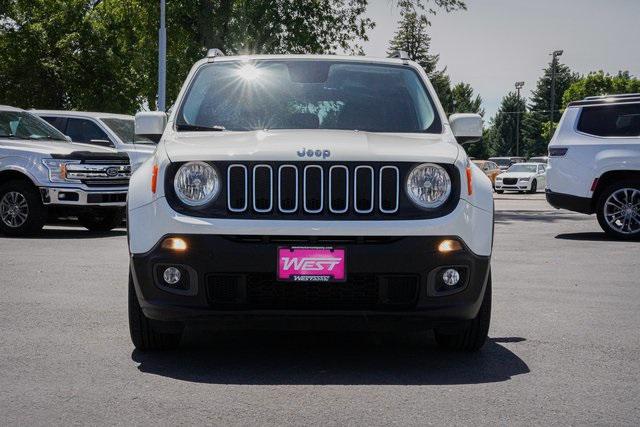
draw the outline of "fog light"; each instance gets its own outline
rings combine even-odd
[[[185,251],[187,248],[187,244],[185,240],[181,238],[174,237],[170,237],[163,240],[161,247],[164,249],[167,249],[177,251]]]
[[[443,282],[448,286],[454,286],[458,283],[460,279],[460,275],[458,271],[454,269],[448,269],[443,273],[442,278]]]
[[[164,281],[170,285],[174,285],[180,281],[181,277],[181,275],[180,270],[174,267],[169,267],[167,268],[166,268],[163,274]]]
[[[462,250],[462,246],[461,246],[460,242],[459,242],[455,240],[451,240],[447,239],[449,240],[443,240],[438,246],[438,251],[442,253],[446,253],[456,251]]]

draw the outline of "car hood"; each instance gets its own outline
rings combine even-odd
[[[436,134],[397,134],[334,130],[262,130],[243,132],[183,132],[170,134],[165,140],[166,153],[171,161],[176,162],[195,160],[294,161],[393,161],[454,163],[458,156],[459,146],[453,142],[445,141],[444,135]]]
[[[500,178],[530,178],[532,177],[536,174],[532,172],[507,172],[499,175]]]
[[[63,141],[59,141],[45,140],[41,141],[12,139],[0,139],[0,144],[4,149],[20,151],[45,155],[67,155],[77,151],[97,153],[118,153],[113,149],[105,147],[100,147],[88,144],[74,143]]]

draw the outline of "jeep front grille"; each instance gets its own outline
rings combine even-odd
[[[249,167],[243,164],[230,164],[227,169],[226,177],[227,187],[227,207],[229,211],[236,213],[248,212],[262,214],[275,212],[281,214],[294,214],[300,212],[307,214],[346,214],[350,212],[360,214],[370,214],[374,212],[385,214],[392,214],[398,212],[400,196],[400,170],[395,166],[384,165],[376,169],[368,165],[361,165],[350,167],[346,165],[286,164],[273,166],[269,164],[257,164]]]
[[[289,220],[398,220],[434,218],[446,215],[454,210],[460,199],[460,172],[453,164],[442,164],[452,178],[452,190],[449,200],[437,209],[422,209],[411,202],[404,189],[408,174],[418,164],[410,162],[385,163],[379,162],[323,162],[315,163],[302,161],[288,162],[269,161],[265,162],[244,162],[212,161],[208,162],[217,169],[221,183],[221,191],[218,197],[207,205],[196,207],[187,206],[181,202],[175,193],[174,178],[182,163],[171,163],[165,175],[165,192],[168,203],[176,211],[185,215],[207,218]]]

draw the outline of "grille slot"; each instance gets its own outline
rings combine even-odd
[[[246,166],[237,164],[233,164],[228,167],[227,174],[227,201],[228,209],[233,212],[242,212],[246,210],[248,206],[248,171]]]
[[[324,200],[324,175],[322,167],[318,165],[309,165],[304,168],[303,189],[303,203],[305,212],[314,214],[319,213],[323,210]]]
[[[356,212],[361,214],[372,213],[374,206],[374,169],[370,166],[359,166],[355,168],[354,177],[354,207]]]
[[[273,171],[270,165],[256,165],[253,169],[253,210],[259,213],[266,213],[271,211],[273,207]]]
[[[504,178],[503,181],[504,184],[507,185],[513,185],[517,184],[518,179],[516,178]]]

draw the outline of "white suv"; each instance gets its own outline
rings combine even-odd
[[[490,261],[493,238],[493,202],[491,181],[471,162],[458,142],[481,138],[483,120],[476,114],[454,115],[448,121],[422,68],[402,54],[395,58],[377,59],[362,57],[296,55],[225,57],[215,53],[194,65],[168,119],[161,113],[138,113],[135,131],[146,136],[163,134],[153,161],[146,162],[132,177],[128,202],[130,264],[129,307],[131,338],[138,349],[176,347],[185,324],[215,328],[314,328],[435,329],[438,342],[448,348],[471,351],[479,349],[486,340],[490,319],[491,291]]]
[[[549,165],[547,169],[547,200],[553,206],[587,214],[597,213],[598,221],[603,230],[616,238],[635,239],[640,238],[640,94],[601,97],[592,97],[569,104],[549,145]]]

